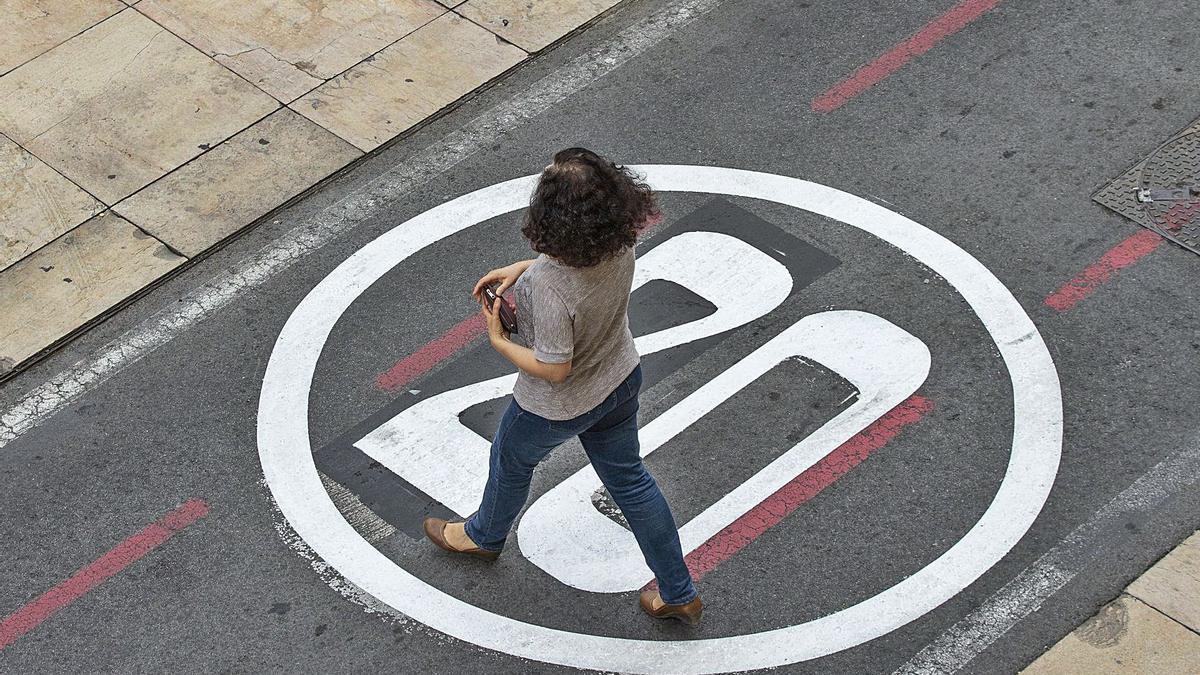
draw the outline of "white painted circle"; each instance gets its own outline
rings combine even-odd
[[[634,166],[658,192],[696,192],[758,199],[807,210],[861,229],[905,251],[948,281],[973,309],[994,340],[1008,370],[1012,383],[1014,424],[1010,462],[995,497],[978,522],[948,551],[908,578],[864,601],[807,623],[755,633],[699,640],[665,641],[604,637],[549,628],[495,614],[453,597],[409,573],[360,537],[339,513],[322,484],[314,462],[308,430],[309,393],[316,365],[328,336],[345,310],[375,281],[418,250],[468,227],[525,206],[537,176],[518,178],[472,192],[422,213],[373,240],[341,264],[303,299],[281,331],[267,367],[260,398],[258,442],[266,483],[291,527],[323,559],[353,584],[396,610],[439,631],[483,647],[534,660],[589,669],[641,673],[712,673],[780,666],[830,654],[886,634],[927,613],[961,591],[999,561],[1029,529],[1047,499],[1059,466],[1062,438],[1062,403],[1058,376],[1040,333],[1007,288],[982,264],[944,237],[901,215],[854,195],[796,178],[729,168],[670,165]]]

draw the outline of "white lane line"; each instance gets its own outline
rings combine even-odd
[[[0,416],[0,449],[6,446],[90,389],[173,339],[239,297],[384,209],[391,202],[491,146],[500,137],[525,124],[719,6],[724,0],[686,0],[673,3],[574,59],[542,79],[354,191],[234,266],[230,271],[203,284],[179,300],[25,395]]]
[[[957,622],[892,674],[895,675],[922,675],[954,673],[965,666],[1028,615],[1038,610],[1046,600],[1089,567],[1095,551],[1112,544],[1112,536],[1107,534],[1114,527],[1123,532],[1119,525],[1131,516],[1145,515],[1173,496],[1179,494],[1200,480],[1200,439],[1189,448],[1161,461],[988,599],[985,603]]]

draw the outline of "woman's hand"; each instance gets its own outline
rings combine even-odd
[[[483,289],[490,284],[499,282],[499,286],[495,289],[496,295],[501,295],[516,282],[533,261],[528,260],[517,262],[507,266],[489,271],[477,282],[472,291],[472,295],[478,300],[482,300]]]
[[[494,346],[499,341],[509,341],[509,333],[505,330],[502,322],[500,318],[499,303],[505,302],[503,298],[497,297],[496,302],[490,309],[485,297],[480,300],[481,307],[481,311],[486,320],[489,339]]]

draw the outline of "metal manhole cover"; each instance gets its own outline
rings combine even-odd
[[[1137,195],[1137,199],[1155,227],[1159,232],[1200,254],[1200,131],[1177,137],[1161,147],[1146,160],[1141,173],[1141,182]]]
[[[1179,134],[1161,146],[1152,154],[1099,190],[1093,197],[1095,201],[1182,246],[1200,255],[1200,120],[1196,120]]]

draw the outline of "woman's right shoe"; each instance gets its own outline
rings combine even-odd
[[[463,554],[490,561],[497,560],[499,552],[485,550],[477,547],[461,549],[453,547],[445,538],[445,528],[451,523],[442,519],[430,517],[423,520],[423,529],[426,536],[436,545],[447,552]]]
[[[673,618],[681,621],[689,625],[695,625],[700,622],[703,612],[703,602],[698,594],[691,602],[683,604],[665,604],[657,590],[646,590],[640,594],[640,604],[643,610],[652,617],[662,619]]]

